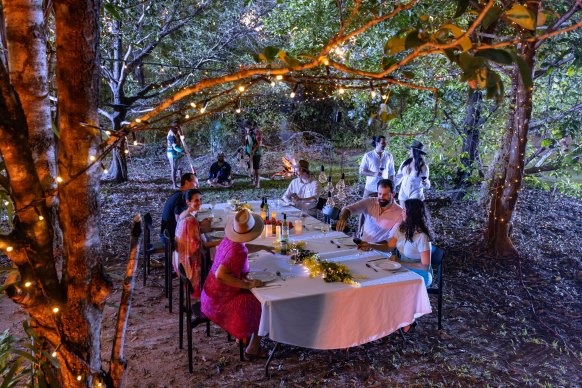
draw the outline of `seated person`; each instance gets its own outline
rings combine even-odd
[[[251,288],[258,287],[264,284],[259,280],[248,280],[247,276],[249,272],[248,251],[246,244],[259,236],[263,229],[263,222],[259,215],[244,209],[228,219],[225,229],[225,237],[218,247],[212,267],[204,285],[201,298],[201,308],[206,317],[224,329],[236,338],[248,343],[245,353],[248,358],[266,358],[267,352],[261,349],[258,333],[261,314],[261,304],[250,291]]]
[[[227,188],[232,186],[231,175],[231,167],[229,163],[225,161],[225,156],[222,152],[217,155],[217,161],[211,165],[209,172],[208,179],[207,183],[214,187],[223,188]]]
[[[394,186],[392,181],[388,179],[380,179],[377,184],[378,198],[371,197],[363,199],[353,204],[343,208],[336,226],[336,231],[343,231],[350,215],[358,214],[362,214],[366,215],[363,227],[363,232],[361,238],[364,242],[373,243],[384,242],[390,239],[394,234],[398,226],[402,221],[402,210],[400,206],[395,203],[393,190]]]
[[[304,160],[300,160],[298,164],[298,169],[296,173],[297,177],[292,181],[284,194],[282,198],[285,204],[294,206],[306,211],[315,209],[317,204],[321,189],[319,182],[311,177],[309,170],[309,163]]]
[[[201,272],[204,249],[218,245],[219,241],[216,241],[203,243],[201,239],[201,228],[209,228],[211,221],[208,217],[199,222],[196,218],[195,215],[199,210],[202,203],[200,190],[194,189],[190,189],[185,192],[184,196],[187,207],[179,216],[175,234],[177,255],[174,255],[173,260],[174,271],[177,273],[179,264],[183,265],[185,272],[193,287],[193,297],[199,298],[201,291]]]
[[[172,194],[167,200],[164,205],[163,210],[161,223],[160,238],[164,242],[163,233],[166,228],[169,232],[170,240],[174,239],[177,222],[177,218],[187,207],[184,197],[185,192],[196,187],[196,176],[192,173],[186,173],[181,176],[180,189]]]
[[[404,266],[423,277],[426,287],[429,287],[432,282],[433,277],[433,273],[431,265],[431,257],[432,245],[431,247],[432,234],[429,217],[426,210],[423,202],[419,199],[409,199],[404,202],[404,208],[402,211],[403,221],[397,229],[393,237],[385,244],[380,245],[365,243],[360,243],[359,248],[365,250],[375,249],[384,251],[393,249],[395,246],[401,255],[400,262]]]

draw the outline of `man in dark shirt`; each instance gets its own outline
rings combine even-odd
[[[175,192],[169,197],[164,206],[163,210],[161,226],[161,237],[165,229],[168,229],[170,237],[173,241],[177,224],[177,216],[187,208],[186,203],[183,195],[187,190],[195,188],[196,182],[195,175],[192,173],[186,173],[181,176],[180,186],[180,190]]]
[[[225,157],[224,153],[219,153],[216,162],[211,165],[210,169],[207,183],[213,187],[224,188],[232,187],[232,183],[230,178],[231,172],[231,167],[229,163],[225,161]]]

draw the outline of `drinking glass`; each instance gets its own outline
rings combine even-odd
[[[216,205],[216,200],[212,200],[210,203],[210,208],[211,212],[210,217],[215,218],[214,210]]]
[[[329,221],[325,221],[321,228],[321,230],[325,237],[329,233],[330,229],[330,225]]]

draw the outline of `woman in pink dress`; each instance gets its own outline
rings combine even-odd
[[[260,338],[257,334],[261,315],[261,305],[249,289],[261,286],[262,282],[258,280],[250,280],[246,278],[249,271],[248,252],[245,243],[251,241],[260,235],[263,229],[263,222],[259,215],[251,213],[247,210],[241,210],[233,218],[229,219],[225,228],[225,237],[218,247],[212,267],[205,283],[201,298],[201,308],[204,315],[235,337],[244,341],[250,338],[245,353],[250,359],[267,357],[267,352],[260,347]]]
[[[196,298],[200,298],[201,292],[201,269],[203,254],[203,249],[217,245],[217,242],[202,243],[201,238],[200,228],[209,228],[211,220],[207,218],[199,222],[194,215],[199,210],[202,203],[200,190],[195,189],[191,189],[184,192],[186,203],[188,208],[182,212],[178,218],[178,222],[175,235],[177,256],[176,254],[173,259],[174,272],[178,273],[179,264],[183,265],[186,275],[192,284],[193,290],[192,296]]]

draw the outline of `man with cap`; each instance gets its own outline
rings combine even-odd
[[[181,140],[182,132],[179,124],[177,121],[173,121],[167,135],[167,157],[169,161],[171,170],[171,176],[173,187],[178,187],[176,179],[181,173],[179,166],[179,162],[180,158],[184,156],[184,150],[180,147],[182,139]]]
[[[228,188],[232,186],[232,182],[230,178],[231,174],[231,167],[229,163],[225,161],[225,156],[223,152],[220,152],[217,157],[217,161],[211,165],[209,172],[208,179],[207,183],[213,187],[220,188]]]
[[[284,194],[282,198],[285,203],[306,210],[314,209],[317,204],[321,189],[319,182],[311,177],[309,170],[309,163],[305,160],[300,160],[298,164],[298,168],[295,175],[299,176],[293,180]]]

